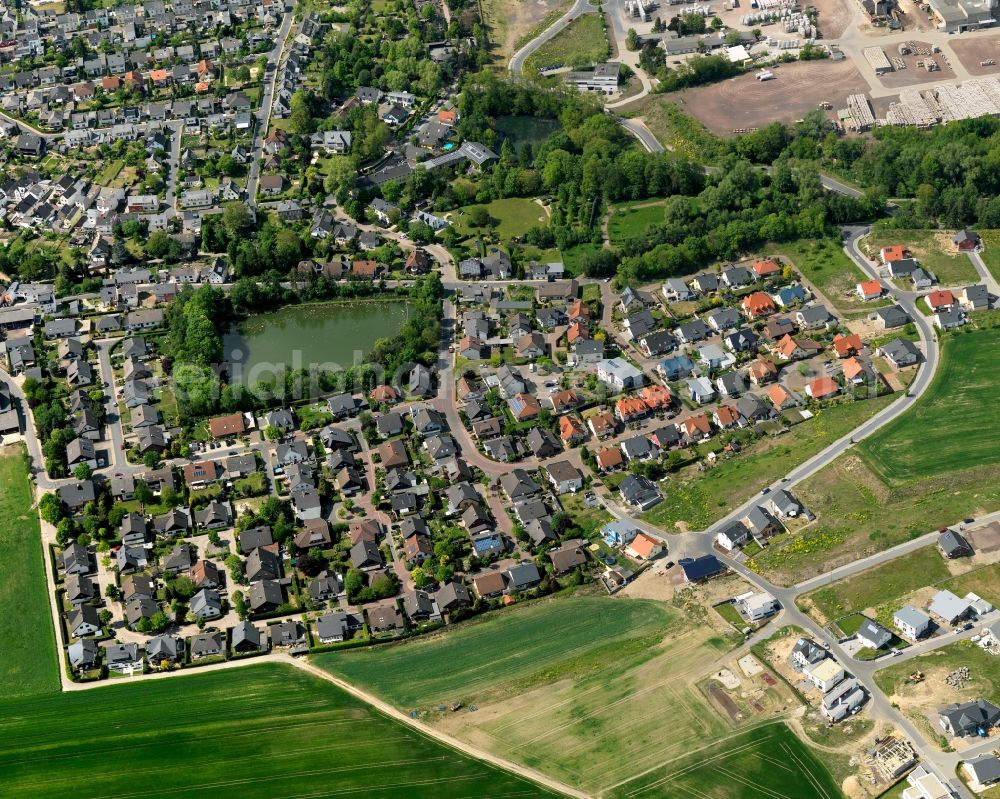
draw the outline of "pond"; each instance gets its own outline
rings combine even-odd
[[[372,301],[347,303],[326,303],[290,306],[275,312],[255,316],[232,327],[223,339],[225,360],[231,365],[231,382],[249,385],[265,380],[285,370],[316,367],[332,371],[360,363],[371,350],[377,339],[391,337],[398,333],[411,312],[409,303],[402,301]]]

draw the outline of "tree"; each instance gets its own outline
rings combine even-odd
[[[160,463],[162,459],[160,454],[154,450],[148,450],[143,457],[143,462],[145,466],[151,469],[156,468]]]
[[[307,577],[315,577],[324,569],[326,564],[323,559],[315,557],[311,552],[300,556],[296,560],[296,565]]]
[[[251,218],[249,210],[245,204],[237,201],[233,201],[223,205],[222,220],[223,226],[229,239],[233,240],[237,240],[251,228]]]
[[[43,495],[39,502],[39,509],[42,519],[48,523],[57,526],[64,517],[65,511],[65,507],[57,494],[50,492]]]
[[[155,498],[154,492],[145,481],[140,480],[135,483],[133,494],[135,499],[139,502],[141,506],[145,506],[153,502]]]
[[[475,205],[468,209],[466,213],[469,226],[475,227],[486,227],[492,224],[492,219],[487,208],[482,205]]]
[[[277,428],[271,425],[268,425],[265,427],[264,434],[268,441],[275,441],[281,437],[281,431]]]
[[[166,629],[170,624],[170,620],[166,613],[161,610],[154,614],[149,620],[150,628],[154,633],[159,633]]]
[[[641,40],[635,29],[629,28],[627,33],[626,42],[626,46],[629,51],[635,51],[639,50],[642,44]]]
[[[104,608],[99,613],[99,622],[102,628],[108,628],[113,620],[113,615],[110,610]]]
[[[118,601],[121,595],[119,587],[113,583],[109,583],[105,591],[105,596],[109,599],[113,601]]]
[[[232,593],[234,609],[240,619],[245,620],[249,614],[249,611],[244,593],[238,590]]]

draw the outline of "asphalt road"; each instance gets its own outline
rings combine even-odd
[[[590,4],[587,0],[577,0],[570,10],[515,53],[508,62],[508,70],[517,77],[522,77],[524,64],[528,57],[544,44],[553,38],[573,21],[578,16],[585,13],[594,13],[598,12],[598,7]]]

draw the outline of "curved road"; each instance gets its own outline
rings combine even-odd
[[[587,0],[575,0],[574,5],[560,18],[517,51],[508,62],[508,70],[519,78],[523,75],[524,64],[527,58],[544,44],[549,41],[565,28],[579,15],[585,13],[597,13],[599,9]]]

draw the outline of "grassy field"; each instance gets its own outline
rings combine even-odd
[[[709,797],[713,799],[800,799],[807,796],[813,799],[839,799],[842,795],[829,771],[810,749],[783,723],[775,723],[743,733],[711,746],[708,750],[690,754],[616,788],[607,795],[613,799],[636,799],[654,797]]]
[[[665,630],[674,618],[657,604],[641,602],[615,602],[599,597],[576,597],[541,603],[497,614],[483,622],[467,625],[443,635],[395,647],[385,647],[316,657],[317,665],[371,688],[375,693],[403,708],[428,707],[457,700],[476,701],[482,692],[490,690],[523,689],[545,678],[547,671],[572,667],[571,661],[591,662],[595,653],[626,641]],[[400,673],[408,675],[406,680],[399,680]]]
[[[761,489],[805,461],[885,407],[894,398],[890,396],[831,406],[821,411],[813,418],[797,425],[784,435],[756,443],[753,450],[720,462],[704,474],[690,469],[688,474],[670,480],[667,485],[666,500],[643,515],[644,519],[660,527],[673,531],[679,522],[691,529],[703,529]]]
[[[977,272],[967,256],[958,252],[951,243],[953,232],[929,230],[920,231],[906,230],[875,231],[864,243],[872,254],[876,254],[882,247],[900,244],[906,246],[921,265],[936,275],[941,285],[952,286],[978,282]]]
[[[987,268],[996,280],[1000,280],[1000,230],[982,230],[978,231],[984,245],[980,255]]]
[[[832,620],[840,618],[847,614],[863,611],[867,608],[874,608],[883,603],[897,600],[918,588],[946,579],[950,575],[946,563],[935,546],[927,546],[877,567],[812,592],[806,597],[826,619]]]
[[[580,259],[585,253],[591,252],[595,252],[601,249],[600,245],[596,245],[591,243],[581,243],[565,249],[561,251],[561,254],[565,269],[568,276],[578,276],[582,274]]]
[[[658,201],[652,202],[647,200],[639,203],[616,206],[608,221],[608,234],[610,242],[614,245],[622,245],[629,239],[642,235],[648,227],[663,223],[664,209],[663,203]]]
[[[538,769],[589,792],[598,792],[725,734],[732,727],[710,704],[699,685],[707,667],[732,646],[736,636],[717,633],[723,627],[716,617],[714,628],[704,606],[682,607],[635,599],[580,596],[523,607],[433,639],[372,651],[357,651],[317,657],[317,664],[367,687],[405,709],[431,707],[430,717],[455,736]],[[749,723],[783,711],[793,700],[780,685],[761,693],[767,716],[745,712]],[[460,700],[477,711],[437,715],[436,705]]]
[[[463,236],[471,236],[493,229],[502,241],[508,241],[515,237],[522,236],[529,228],[545,224],[548,218],[543,208],[531,199],[519,198],[507,198],[493,201],[485,205],[491,218],[496,221],[493,228],[474,228],[469,225],[468,205],[463,210],[464,214],[452,213],[451,219],[454,229]]]
[[[0,448],[0,517],[5,520],[0,526],[0,550],[5,554],[0,560],[0,681],[6,698],[36,695],[58,690],[58,664],[48,600],[38,518],[32,504],[31,490],[21,448]]]
[[[390,720],[331,685],[287,666],[269,665],[34,699],[0,702],[0,769],[4,774],[4,792],[9,796],[65,797],[79,792],[83,764],[104,764],[86,771],[86,795],[131,799],[149,794],[141,785],[155,785],[155,795],[259,798],[336,796],[453,798],[483,795],[538,796],[555,795],[524,780],[464,756]],[[127,765],[119,756],[128,750]]]
[[[878,307],[879,303],[865,303],[856,294],[856,285],[866,277],[844,252],[840,240],[832,239],[808,240],[766,246],[763,252],[780,254],[788,258],[805,278],[818,288],[841,313],[858,312]]]
[[[796,494],[818,517],[818,521],[789,540],[778,539],[753,560],[752,567],[785,585],[800,581],[911,539],[970,515],[978,515],[1000,508],[1000,467],[972,469],[889,487],[856,455],[850,452],[796,487]]]
[[[540,69],[555,66],[569,66],[575,68],[585,68],[607,59],[610,54],[610,47],[602,16],[598,14],[588,13],[581,15],[550,40],[544,44],[527,59],[524,66],[525,75],[534,76]]]
[[[889,484],[913,480],[974,467],[1000,464],[1000,429],[991,422],[997,384],[1000,379],[1000,359],[995,355],[1000,344],[1000,330],[977,330],[943,338],[941,345],[941,360],[931,386],[910,411],[882,428],[859,445],[859,452],[871,470]]]

